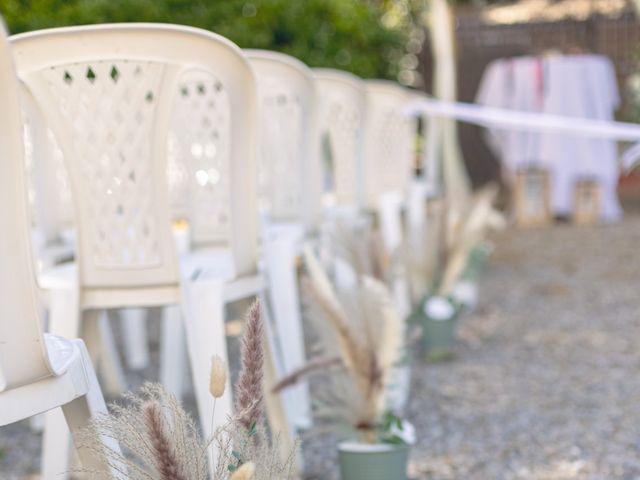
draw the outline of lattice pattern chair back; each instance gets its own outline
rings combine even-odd
[[[311,228],[317,223],[321,208],[321,170],[318,159],[316,117],[316,100],[314,79],[310,69],[297,59],[281,53],[259,50],[244,50],[257,76],[260,103],[261,131],[258,170],[258,185],[261,204],[272,220],[299,222]]]
[[[365,84],[360,78],[342,71],[326,69],[313,69],[317,87],[319,115],[319,129],[322,136],[323,165],[333,183],[328,189],[335,194],[335,200],[338,205],[360,205],[364,199],[361,179],[362,163],[362,138],[364,122],[366,114],[366,95]]]
[[[170,285],[179,282],[174,241],[171,233],[166,170],[167,166],[168,138],[172,110],[186,72],[200,71],[212,74],[212,67],[228,72],[222,81],[228,90],[232,111],[238,111],[231,134],[239,148],[233,154],[234,174],[229,183],[231,202],[238,211],[231,228],[237,272],[255,269],[255,218],[245,213],[254,211],[251,183],[254,159],[250,140],[253,135],[253,74],[238,48],[223,38],[197,29],[164,25],[138,24],[121,24],[43,30],[13,37],[19,76],[26,84],[61,147],[70,177],[77,220],[79,277],[82,285],[91,288]]]
[[[217,74],[210,71],[192,69],[181,75],[171,125],[169,170],[172,205],[177,206],[180,201],[185,216],[190,222],[192,239],[195,244],[229,244],[231,237],[231,223],[230,170],[234,164],[232,159],[231,128],[232,116],[229,92]]]
[[[39,316],[35,276],[30,247],[29,218],[27,203],[27,182],[24,165],[23,129],[19,100],[19,89],[4,29],[0,21],[0,104],[3,110],[0,119],[0,215],[0,300],[0,391],[32,382],[50,375],[53,371],[45,351]]]
[[[366,202],[369,207],[375,207],[380,195],[389,192],[405,192],[410,184],[414,158],[414,142],[417,131],[415,120],[403,113],[403,108],[410,100],[410,94],[406,89],[395,83],[388,81],[371,80],[366,82],[368,108],[365,131],[364,154],[366,186]]]

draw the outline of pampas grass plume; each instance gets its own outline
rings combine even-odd
[[[230,478],[230,480],[250,480],[253,476],[255,472],[255,466],[253,462],[246,462],[236,470]]]
[[[147,435],[152,448],[154,459],[154,463],[161,480],[187,480],[184,474],[184,470],[172,439],[167,433],[166,422],[162,407],[156,400],[150,400],[143,406],[145,423],[147,428]]]
[[[225,363],[219,355],[213,355],[211,364],[209,390],[212,396],[217,399],[223,396],[226,388],[227,372],[227,368]]]
[[[236,408],[238,413],[238,421],[249,431],[260,424],[262,416],[264,399],[263,388],[263,369],[264,361],[263,338],[264,332],[260,301],[255,301],[250,308],[248,314],[243,335],[241,351],[241,369],[235,389],[236,397]]]

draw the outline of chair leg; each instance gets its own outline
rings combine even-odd
[[[217,426],[223,424],[232,413],[232,395],[229,379],[225,395],[216,401],[215,419],[212,419],[213,411],[213,399],[209,392],[209,373],[212,355],[217,354],[228,364],[224,316],[223,287],[222,281],[218,279],[201,279],[184,285],[185,293],[183,307],[188,347],[195,391],[199,414],[204,437],[208,438],[212,432],[212,422]]]
[[[69,429],[61,408],[57,408],[44,413],[45,421],[45,427],[43,435],[42,480],[66,480],[69,476],[69,470],[71,446],[71,438]]]
[[[265,242],[265,257],[269,280],[269,296],[272,305],[277,333],[277,338],[287,338],[287,348],[282,350],[285,373],[293,371],[303,366],[306,361],[296,269],[295,263],[296,257],[296,245],[293,239],[284,234]],[[287,405],[286,411],[292,424],[300,428],[309,428],[312,422],[311,417],[311,408],[309,391],[307,382],[303,382],[283,392],[283,397]]]
[[[146,316],[147,318],[147,310],[139,308],[131,308],[118,311],[121,328],[123,332],[123,344],[127,366],[133,370],[141,370],[145,368],[149,365],[149,354]]]
[[[83,337],[85,340],[87,348],[91,355],[92,362],[95,368],[100,371],[103,381],[104,388],[108,395],[116,396],[127,390],[127,384],[114,337],[108,319],[106,310],[90,310],[83,313]]]
[[[86,394],[61,407],[69,429],[74,432],[87,427],[92,417],[107,413],[107,407],[94,371],[90,366],[89,356],[82,342],[77,342],[82,352],[85,364],[90,367],[85,370],[89,381],[89,388]],[[99,456],[85,448],[77,449],[82,468],[94,471],[109,472],[112,479],[127,479],[125,465],[117,465],[117,469],[113,468],[114,462],[109,463],[108,459],[113,458],[114,455],[119,456],[121,452],[118,442],[110,436],[102,435],[101,440],[104,456]]]
[[[265,398],[266,414],[270,431],[279,439],[278,448],[278,453],[281,461],[286,462],[291,454],[295,449],[295,455],[292,468],[293,478],[299,478],[304,466],[304,462],[301,449],[296,447],[295,435],[291,428],[286,409],[282,394],[275,394],[271,392],[265,392]],[[274,385],[278,380],[275,373],[271,352],[267,352],[265,360],[265,381],[266,385]]]
[[[398,197],[395,193],[390,193],[382,195],[378,207],[378,212],[380,223],[379,227],[381,232],[383,241],[388,255],[392,255],[402,243],[403,239],[402,222],[401,217],[402,199]]]
[[[62,480],[68,478],[70,443],[70,433],[60,408],[44,413],[44,421],[42,467],[43,480],[53,479]],[[50,292],[50,303],[48,331],[53,334],[75,339],[80,336],[81,324],[81,319],[78,302],[78,293],[75,288],[55,289]]]
[[[160,361],[160,381],[167,391],[174,394],[177,398],[181,398],[185,389],[185,373],[187,370],[187,359],[185,334],[181,310],[179,306],[168,306],[163,309],[162,314],[161,348]]]
[[[295,446],[295,426],[289,421],[290,415],[287,414],[287,409],[291,406],[282,393],[277,394],[272,392],[272,387],[283,375],[282,358],[282,349],[275,337],[272,327],[273,323],[269,314],[268,303],[264,292],[259,296],[262,305],[265,328],[265,363],[264,368],[265,400],[266,414],[270,430],[274,436],[279,437],[279,452],[282,462],[286,460]],[[292,471],[294,478],[298,478],[303,468],[303,460],[300,449],[297,449]]]
[[[65,480],[69,478],[72,448],[72,440],[71,433],[88,426],[91,417],[108,412],[104,399],[87,351],[83,343],[79,340],[77,343],[82,353],[89,388],[86,394],[59,408],[54,409],[45,413],[45,428],[43,436],[42,474],[42,480]],[[111,468],[105,457],[100,457],[86,449],[81,448],[77,451],[82,469],[111,473],[111,478],[115,480],[122,480],[127,479],[125,465],[117,465],[117,470]],[[101,439],[105,452],[120,453],[119,443],[111,437],[103,436]]]

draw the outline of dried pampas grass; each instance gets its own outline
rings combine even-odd
[[[269,439],[264,426],[263,409],[263,323],[260,305],[256,301],[249,312],[242,344],[242,371],[236,386],[237,398],[235,416],[224,425],[216,429],[210,439],[203,441],[193,420],[184,410],[178,400],[156,384],[145,384],[139,394],[125,393],[123,404],[111,405],[111,413],[96,417],[88,428],[80,431],[76,436],[77,445],[99,457],[118,475],[114,478],[111,472],[83,471],[93,478],[108,478],[114,480],[283,480],[291,478],[295,456],[295,445],[287,458],[281,460],[280,438]],[[220,357],[213,357],[210,379],[210,390],[215,399],[224,394],[227,375],[226,366]],[[116,439],[122,450],[105,450],[103,437]],[[216,459],[214,470],[210,476],[207,455],[209,446],[214,448]]]
[[[236,398],[236,409],[240,414],[238,420],[244,427],[248,431],[254,428],[260,422],[264,408],[263,377],[264,351],[264,330],[262,316],[259,302],[254,302],[249,311],[242,340],[241,359],[241,370],[235,390]]]
[[[330,386],[317,394],[327,417],[344,421],[359,431],[364,441],[376,442],[376,432],[385,408],[385,395],[390,370],[397,360],[403,344],[404,332],[404,323],[398,316],[387,287],[380,281],[369,276],[360,276],[353,287],[341,292],[336,292],[329,278],[317,259],[310,250],[305,250],[305,261],[309,277],[304,282],[304,295],[310,318],[314,322],[321,341],[321,356],[312,359],[309,363],[280,382],[281,387],[290,385],[302,376],[339,360],[340,371],[333,370],[329,376]]]
[[[106,464],[119,473],[118,480],[162,480],[175,477],[167,477],[168,472],[176,472],[176,479],[197,480],[205,480],[209,478],[208,473],[206,444],[202,441],[194,421],[184,410],[179,402],[159,385],[145,383],[139,395],[128,393],[124,394],[124,404],[111,404],[111,413],[93,418],[90,427],[79,432],[76,436],[77,445],[104,459]],[[102,435],[113,438],[118,441],[122,451],[104,450],[104,445],[101,440]],[[112,478],[108,472],[89,472],[93,478]]]
[[[214,399],[217,399],[223,396],[226,388],[227,372],[226,364],[219,355],[214,355],[212,359],[210,373],[209,391]]]
[[[454,236],[455,240],[452,245],[439,289],[438,294],[442,296],[449,296],[456,282],[465,269],[471,250],[485,239],[487,229],[491,226],[495,215],[493,204],[497,195],[497,188],[492,185],[484,188],[475,196],[466,216],[459,226]]]
[[[445,199],[433,199],[428,202],[425,213],[425,217],[421,223],[417,224],[408,223],[405,232],[404,241],[400,248],[400,255],[401,261],[404,266],[411,290],[412,303],[417,304],[423,299],[424,295],[435,286],[441,273],[446,247],[446,231],[447,205]]]
[[[386,283],[392,282],[400,263],[399,250],[391,253],[386,252],[381,237],[369,226],[354,226],[341,221],[337,221],[330,232],[330,240],[337,256],[350,266],[358,277],[366,276],[375,278]]]
[[[159,475],[160,480],[188,480],[185,473],[185,468],[181,460],[177,455],[176,449],[171,439],[168,435],[168,430],[164,413],[162,411],[162,407],[156,400],[151,400],[142,406],[146,427],[146,433],[154,454],[155,467]]]
[[[255,473],[255,465],[252,461],[244,464],[239,468],[231,475],[230,480],[248,480],[252,479]]]

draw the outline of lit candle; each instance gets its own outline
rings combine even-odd
[[[190,250],[190,244],[191,240],[190,235],[190,229],[189,225],[187,221],[183,219],[178,219],[173,222],[172,227],[177,249],[178,254],[181,255],[188,253]]]

